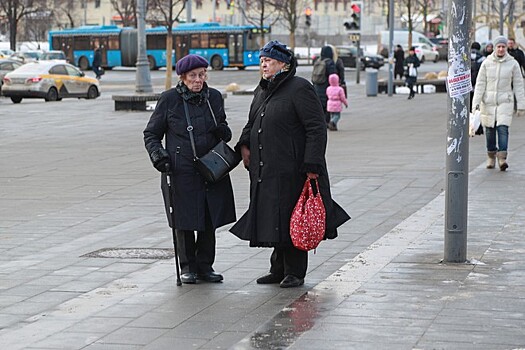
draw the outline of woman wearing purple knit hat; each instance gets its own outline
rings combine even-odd
[[[213,265],[215,258],[215,229],[236,220],[232,186],[229,175],[214,183],[209,183],[195,170],[193,149],[187,118],[191,121],[195,150],[198,157],[207,153],[221,140],[228,142],[233,137],[227,123],[222,95],[219,91],[206,85],[208,61],[199,55],[190,54],[178,60],[176,64],[176,73],[180,76],[176,86],[162,94],[144,132],[144,143],[154,167],[161,173],[161,185],[170,226],[175,227],[178,254],[182,273],[181,282],[193,284],[198,281],[219,282],[223,280],[223,275],[214,272]],[[168,189],[166,172],[170,172],[172,191]],[[169,210],[171,202],[174,213],[174,223]]]

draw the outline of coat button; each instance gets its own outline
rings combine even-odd
[[[262,133],[263,129],[262,131],[262,128],[259,128],[258,131],[258,133]]]
[[[264,162],[262,161],[260,161],[259,165],[261,168],[264,164]]]
[[[260,183],[262,182],[262,179],[260,178],[258,178],[257,182]]]
[[[263,145],[261,144],[259,144],[259,149],[262,150],[263,149]]]
[[[265,114],[263,111],[261,114],[261,116],[262,118]]]

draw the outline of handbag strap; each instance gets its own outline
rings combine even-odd
[[[214,121],[215,125],[218,126],[216,118],[214,112],[208,99],[206,99],[206,101],[210,110],[212,116]]]
[[[196,148],[194,139],[193,128],[189,115],[189,111],[187,101],[183,99],[184,108],[186,120],[188,125],[187,130],[189,132],[192,149],[194,155],[194,159],[198,159],[196,152]],[[216,127],[218,125],[217,122],[214,112],[208,99],[206,99],[207,104],[209,108]]]
[[[194,157],[195,160],[198,159],[196,152],[195,142],[194,140],[193,127],[191,124],[191,119],[190,121],[188,106],[186,100],[183,99],[184,108],[186,120],[188,125],[187,128],[188,133],[189,131],[190,141]]]

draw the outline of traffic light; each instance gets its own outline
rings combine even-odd
[[[307,27],[310,27],[311,25],[311,21],[312,9],[309,7],[308,6],[305,10],[305,23]]]
[[[350,6],[351,12],[350,19],[346,20],[344,23],[346,30],[351,31],[361,31],[361,23],[362,9],[363,3],[361,2],[352,2]]]

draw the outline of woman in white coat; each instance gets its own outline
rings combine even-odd
[[[518,62],[507,53],[507,39],[503,36],[499,36],[494,41],[495,51],[485,59],[480,68],[476,82],[472,106],[481,111],[481,122],[485,129],[486,139],[486,144],[488,155],[487,168],[491,169],[495,167],[497,157],[499,169],[504,172],[508,167],[507,160],[507,153],[509,130],[514,112],[514,99],[516,98],[518,111],[521,114],[525,108],[525,92],[523,79]]]

